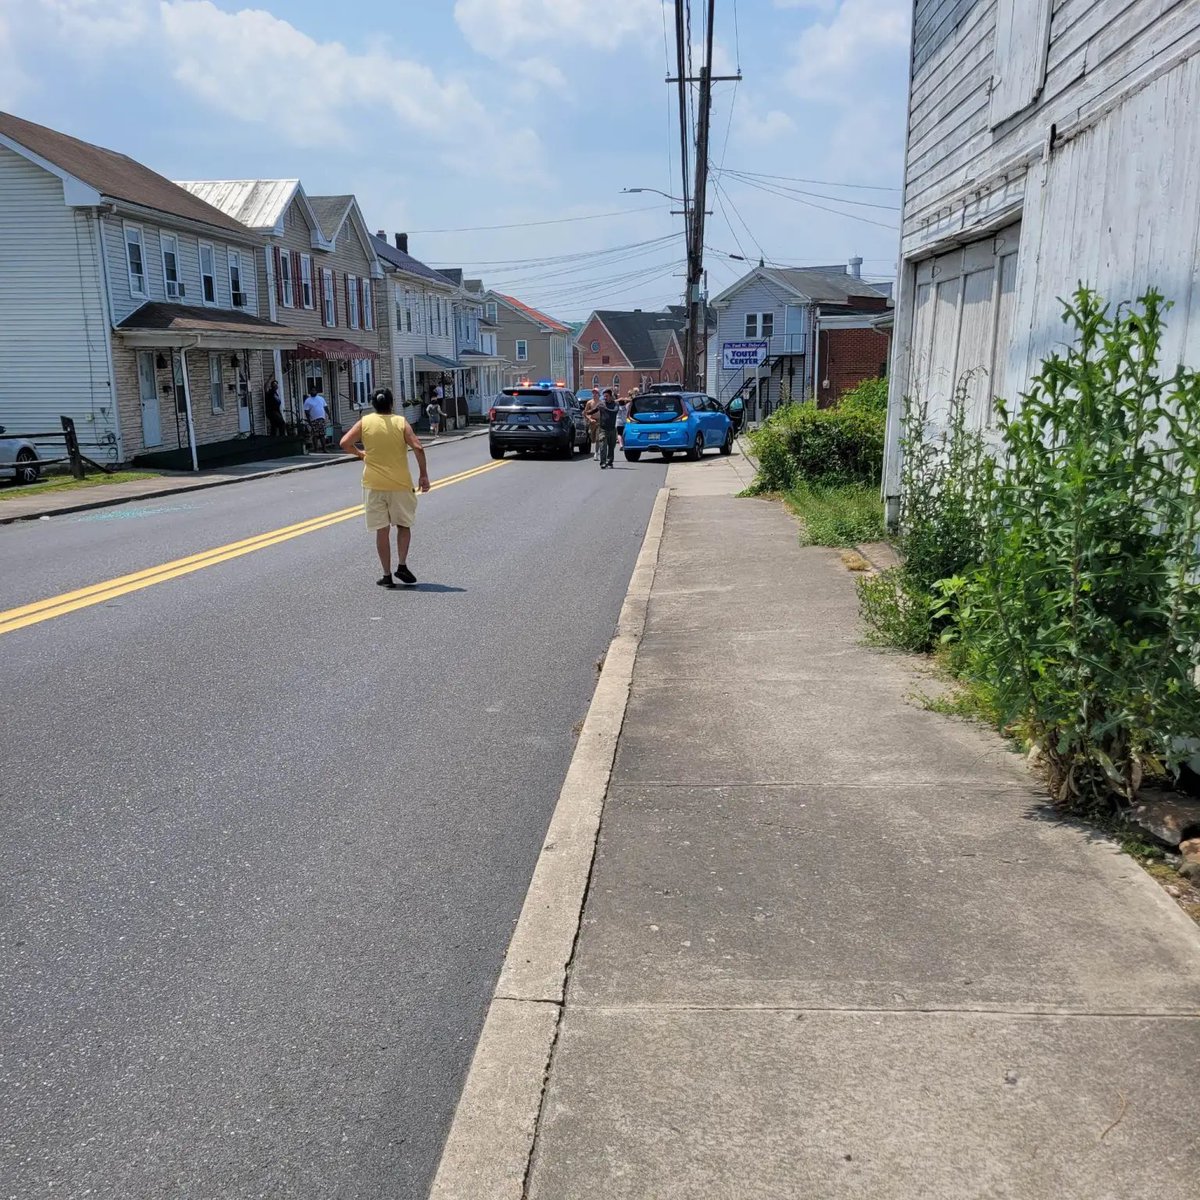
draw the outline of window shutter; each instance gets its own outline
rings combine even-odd
[[[333,296],[333,304],[334,326],[339,325],[339,307],[338,303],[337,272],[332,270],[330,279]]]
[[[314,284],[322,325],[326,325],[325,304],[324,275],[323,271],[314,267],[315,273]]]
[[[275,272],[275,280],[276,298],[279,305],[283,304],[282,258],[281,250],[277,245],[273,249]]]
[[[351,314],[350,293],[350,280],[348,274],[344,276],[345,303],[346,317],[346,323],[349,327]]]
[[[360,324],[363,329],[369,329],[370,325],[367,319],[365,309],[364,289],[362,280],[361,278],[356,281],[356,286],[358,294],[358,305],[360,316]]]
[[[292,270],[294,303],[297,308],[303,308],[303,286],[301,273],[300,252],[293,251],[291,255],[292,259]]]

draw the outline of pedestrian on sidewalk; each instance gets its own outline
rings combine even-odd
[[[272,378],[266,389],[264,397],[265,410],[271,436],[282,437],[286,436],[286,425],[283,418],[279,385],[276,379]]]
[[[617,424],[620,408],[612,389],[605,389],[602,401],[598,409],[598,423],[600,434],[600,469],[612,468],[614,464],[614,455],[617,438]]]
[[[430,430],[430,436],[436,438],[439,433],[442,419],[444,414],[440,402],[440,395],[441,389],[439,386],[435,391],[429,403],[425,408]]]
[[[317,382],[313,381],[308,384],[309,393],[304,402],[304,412],[310,428],[314,449],[325,450],[328,445],[326,427],[328,411],[326,401]]]
[[[419,470],[418,487],[422,494],[430,490],[425,450],[406,419],[394,413],[394,398],[390,388],[380,388],[372,394],[373,413],[366,414],[341,439],[340,448],[364,461],[363,492],[367,529],[375,533],[377,554],[384,573],[377,583],[386,588],[396,588],[396,580],[410,587],[418,581],[406,563],[418,501],[408,462],[409,448],[416,457]],[[394,577],[391,568],[390,529],[393,525],[396,529],[397,566]]]
[[[591,396],[584,406],[584,416],[593,458],[594,460],[599,458],[599,410],[601,403],[601,395],[598,388],[593,387]]]

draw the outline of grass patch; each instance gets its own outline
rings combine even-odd
[[[800,519],[804,527],[805,544],[835,547],[852,547],[862,542],[881,541],[885,536],[883,512],[878,486],[858,484],[831,485],[800,483],[786,492],[785,499],[789,507]]]
[[[20,485],[8,480],[0,485],[0,501],[24,498],[31,496],[86,488],[107,484],[128,482],[159,477],[157,472],[131,470],[115,472],[111,474],[90,474],[80,481],[69,474],[50,476],[32,484]]]

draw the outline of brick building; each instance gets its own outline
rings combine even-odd
[[[593,312],[576,338],[575,344],[580,356],[579,387],[612,387],[620,394],[643,390],[658,382],[681,382],[683,375],[683,357],[681,345],[685,321],[674,311],[636,311],[600,310]]]
[[[819,316],[818,323],[816,367],[818,376],[816,395],[818,405],[823,408],[834,404],[844,393],[865,379],[887,376],[890,336],[888,329],[880,327],[880,315],[877,310],[859,314],[836,313]]]

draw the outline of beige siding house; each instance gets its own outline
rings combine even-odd
[[[264,316],[254,278],[262,240],[245,226],[130,158],[8,114],[0,114],[0,235],[5,269],[0,274],[0,421],[14,433],[54,430],[61,414],[74,419],[85,455],[104,461],[123,462],[147,455],[174,455],[184,466],[200,463],[218,443],[244,442],[265,430],[253,417],[274,353],[296,346],[295,334]],[[254,457],[253,447],[240,446],[240,457]],[[50,442],[42,450],[61,453],[61,444]]]
[[[393,386],[387,356],[381,357],[378,298],[384,275],[355,198],[350,195],[308,197],[299,180],[255,180],[183,182],[181,186],[254,230],[266,240],[266,254],[261,258],[258,283],[273,317],[302,335],[294,351],[279,354],[272,370],[280,382],[285,418],[294,423],[302,416],[303,399],[313,385],[327,398],[333,432],[348,428],[369,403],[369,394],[376,385]]]
[[[549,380],[573,390],[575,386],[572,347],[572,331],[564,324],[513,297],[494,291],[488,291],[483,295],[484,318],[488,327],[495,325],[496,341],[493,353],[509,364],[505,366],[506,384],[530,381]]]

